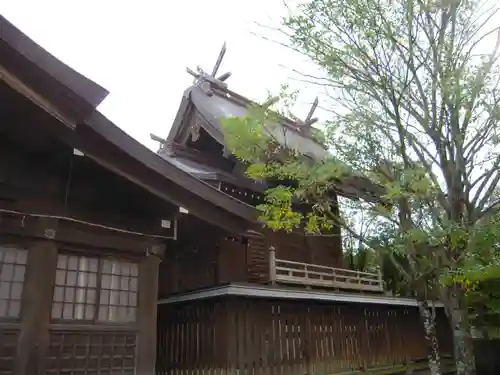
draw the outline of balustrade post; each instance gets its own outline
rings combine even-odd
[[[269,250],[269,280],[272,286],[276,284],[276,258],[275,247],[270,245]]]
[[[384,285],[383,281],[383,277],[382,273],[380,269],[379,268],[377,272],[378,276],[378,281],[379,285],[383,290],[383,285]]]

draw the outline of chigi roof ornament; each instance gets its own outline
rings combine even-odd
[[[189,68],[190,67],[186,68],[187,72],[195,78],[194,84],[200,87],[207,95],[211,96],[213,93],[212,89],[214,86],[223,90],[227,89],[227,84],[225,81],[231,76],[231,72],[227,72],[217,77],[216,76],[226,52],[226,43],[224,42],[218,57],[211,74],[209,74],[202,69],[198,66],[196,72]]]
[[[302,120],[296,116],[295,116],[291,113],[289,113],[290,118],[294,121],[295,124],[298,128],[300,130],[304,133],[309,134],[311,129],[311,126],[318,121],[317,117],[314,118],[312,117],[318,105],[319,101],[318,97],[316,97],[307,116],[304,121]]]

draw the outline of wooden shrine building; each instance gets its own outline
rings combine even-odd
[[[222,115],[243,114],[250,101],[228,90],[224,76],[198,72],[195,84],[185,92],[171,132],[156,154],[124,133],[95,109],[108,94],[106,90],[63,64],[0,15],[0,375],[167,374],[321,374],[400,365],[426,357],[426,348],[415,300],[386,297],[380,275],[343,270],[340,236],[327,238],[268,232],[255,222],[255,207],[265,187],[246,180],[240,165],[227,152],[217,119]],[[326,151],[292,121],[284,119],[283,136],[314,157],[321,157]],[[353,179],[352,184],[339,187],[339,193],[347,196],[372,194],[362,181]],[[449,352],[449,331],[441,333],[442,349]],[[437,319],[445,319],[440,308]]]
[[[214,231],[205,225],[187,228],[194,234],[181,236],[167,252],[160,266],[157,372],[161,374],[275,374],[290,375],[347,373],[355,371],[385,368],[402,371],[399,366],[427,359],[427,350],[415,300],[386,296],[381,274],[353,271],[344,268],[339,227],[330,236],[306,236],[302,233],[271,232],[251,220],[244,233]],[[223,117],[244,116],[253,102],[229,89],[226,81],[230,73],[217,75],[225,50],[224,45],[212,73],[187,71],[194,77],[194,84],[185,91],[176,117],[166,140],[152,134],[161,145],[158,153],[167,161],[217,189],[228,202],[235,199],[253,209],[261,200],[267,182],[255,182],[245,176],[245,169],[228,150],[220,122]],[[284,118],[279,126],[266,129],[279,142],[307,157],[319,160],[327,155],[326,149],[313,138],[311,128],[316,102],[304,121]],[[337,195],[371,201],[380,195],[380,188],[355,175],[336,188]],[[443,309],[438,307],[441,347],[445,356],[451,352],[450,335]]]

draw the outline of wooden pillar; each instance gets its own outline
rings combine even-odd
[[[37,223],[36,230],[38,235],[47,238],[38,240],[29,248],[25,281],[24,285],[21,316],[22,321],[21,330],[18,342],[16,365],[16,375],[29,375],[43,373],[49,345],[49,329],[55,273],[57,262],[57,246],[53,240],[56,234],[57,221],[40,218]]]
[[[276,285],[276,255],[274,245],[269,248],[269,280],[272,285]]]
[[[153,245],[140,263],[139,273],[138,330],[139,328],[137,343],[138,348],[137,357],[136,375],[151,375],[155,374],[157,326],[157,306],[158,284],[158,277],[159,265],[161,257],[164,253],[164,246]]]

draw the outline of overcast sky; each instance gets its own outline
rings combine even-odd
[[[262,34],[267,32],[254,24],[277,25],[285,10],[282,6],[282,0],[185,0],[181,1],[153,0],[91,0],[79,1],[57,0],[1,0],[0,10],[2,14],[36,42],[65,63],[109,90],[110,94],[98,109],[129,134],[147,146],[156,149],[158,145],[149,138],[150,132],[166,137],[177,110],[183,92],[192,82],[192,77],[185,72],[187,65],[193,69],[198,65],[207,70],[211,70],[224,40],[228,49],[220,72],[230,71],[234,74],[228,81],[230,89],[254,99],[264,99],[268,89],[276,91],[291,73],[281,65],[296,67],[304,63],[304,59],[255,35],[251,32]],[[310,94],[304,101],[314,101],[314,93]],[[296,113],[302,117],[307,113]]]

